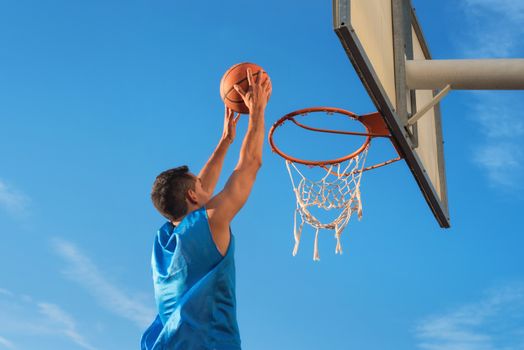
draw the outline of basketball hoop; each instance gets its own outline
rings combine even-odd
[[[337,108],[327,107],[312,107],[291,112],[278,120],[271,128],[269,134],[269,142],[272,150],[286,160],[286,164],[296,198],[297,204],[294,217],[294,233],[295,245],[293,251],[293,257],[297,254],[303,227],[305,223],[316,229],[313,260],[319,260],[318,243],[318,237],[320,229],[329,229],[335,231],[336,246],[335,253],[342,254],[342,248],[340,238],[342,232],[349,222],[353,213],[357,213],[358,218],[362,218],[362,206],[360,192],[360,183],[363,172],[390,164],[402,159],[399,157],[370,166],[365,167],[366,158],[372,139],[379,137],[391,139],[391,135],[379,112],[359,116],[351,112]],[[273,136],[277,128],[283,125],[287,120],[304,129],[317,132],[366,137],[360,147],[352,153],[340,158],[328,160],[315,161],[300,159],[289,155],[280,150],[274,143]],[[322,112],[328,115],[339,114],[361,123],[365,127],[365,132],[355,132],[316,128],[304,125],[294,118]],[[315,207],[327,210],[339,210],[340,214],[331,222],[323,223],[311,213],[310,207]],[[300,170],[297,164],[313,167],[320,167],[326,170],[326,175],[317,180],[309,180]],[[301,223],[297,225],[297,215],[300,215]]]

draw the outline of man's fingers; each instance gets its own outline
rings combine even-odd
[[[263,69],[260,69],[257,76],[256,83],[259,85],[261,85],[262,81]]]
[[[236,91],[244,98],[246,93],[245,92],[242,88],[242,87],[236,84],[233,85],[233,86]]]
[[[234,113],[227,105],[223,105],[225,106],[225,116],[227,119],[231,119],[231,118]]]
[[[270,79],[268,78],[262,83],[262,86],[265,90],[270,84]]]
[[[250,68],[247,68],[247,78],[249,86],[252,86],[253,84],[253,79],[252,72]]]
[[[264,91],[267,95],[270,95],[272,89],[269,79],[269,77],[264,83],[263,87]]]
[[[238,112],[233,120],[234,124],[236,125],[236,124],[240,118],[241,114],[239,113]]]

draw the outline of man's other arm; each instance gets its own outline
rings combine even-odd
[[[220,175],[225,157],[229,148],[235,137],[236,131],[236,125],[240,114],[235,115],[233,111],[226,107],[225,106],[224,127],[222,136],[216,148],[198,175],[202,183],[204,190],[211,195],[214,191]]]
[[[222,191],[210,200],[207,207],[210,225],[214,241],[223,256],[226,252],[230,242],[229,224],[246,202],[250,194],[258,172],[262,164],[262,154],[265,135],[264,125],[265,109],[269,95],[268,79],[263,82],[258,79],[255,83],[252,73],[248,71],[249,90],[245,92],[236,87],[250,111],[248,129],[241,147],[238,163]],[[257,76],[262,77],[262,71]]]

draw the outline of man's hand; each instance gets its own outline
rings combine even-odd
[[[248,87],[248,91],[244,91],[239,85],[234,85],[235,90],[239,93],[248,109],[250,110],[250,114],[257,112],[263,111],[265,108],[269,99],[270,90],[269,79],[267,77],[265,81],[262,81],[263,72],[262,68],[258,73],[256,80],[250,68],[248,68],[247,71]]]
[[[227,141],[231,144],[234,140],[236,135],[236,126],[238,121],[240,117],[240,113],[236,113],[232,110],[226,106],[225,107],[224,126],[222,138],[223,139]]]

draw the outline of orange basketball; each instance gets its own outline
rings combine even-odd
[[[233,87],[235,84],[240,86],[245,91],[247,91],[249,86],[247,78],[247,69],[250,68],[256,82],[256,80],[261,69],[261,67],[253,63],[244,62],[235,65],[228,69],[221,79],[220,88],[220,95],[226,106],[233,110],[233,111],[245,114],[249,113],[249,109],[244,103],[242,98]],[[264,70],[262,77],[263,81],[270,78]],[[271,81],[269,81],[270,94],[271,92]]]

